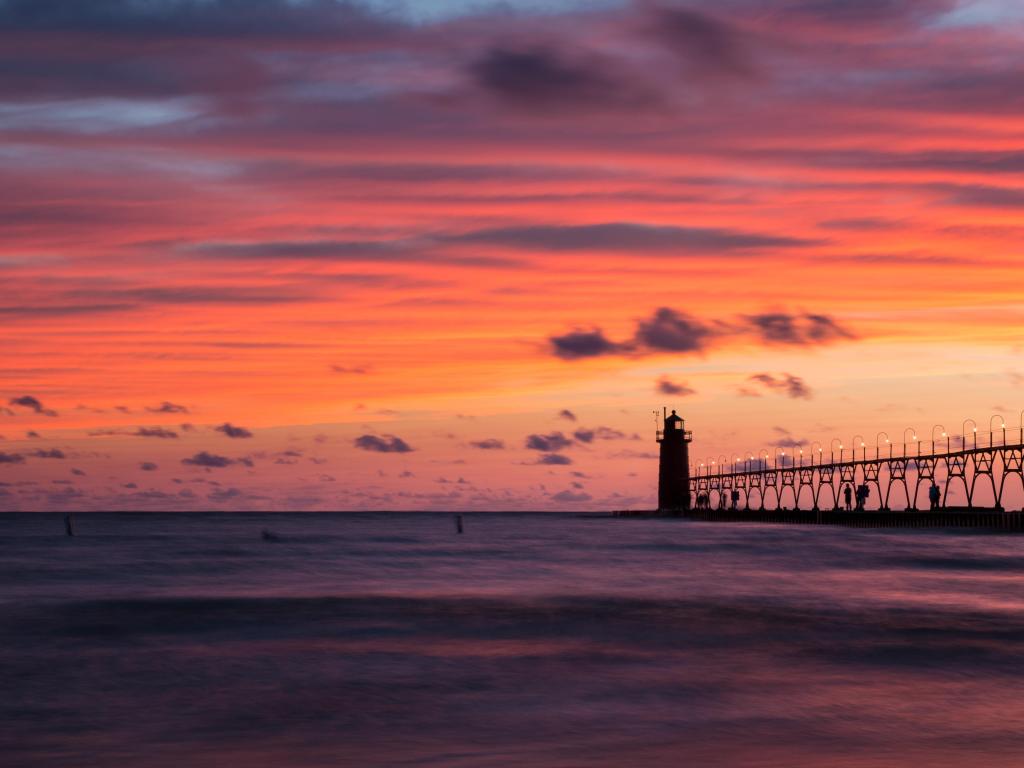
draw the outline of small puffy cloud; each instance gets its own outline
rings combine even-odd
[[[335,373],[354,375],[363,375],[367,373],[367,369],[360,367],[350,367],[335,365],[331,365],[330,370]]]
[[[66,455],[59,449],[50,449],[48,450],[37,450],[28,455],[38,458],[51,459],[65,459]]]
[[[202,451],[189,458],[182,459],[181,463],[187,465],[210,468],[222,468],[232,465],[234,461],[226,457],[210,453],[206,451]]]
[[[238,498],[243,494],[236,488],[228,488],[226,489],[218,489],[213,491],[206,496],[208,500],[216,502],[223,502]]]
[[[24,458],[21,454],[0,452],[0,464],[19,464],[24,462]]]
[[[73,468],[71,471],[72,474],[78,476],[86,476],[86,472],[82,470],[77,468]]]
[[[592,429],[579,429],[574,432],[574,438],[578,441],[584,443],[592,443],[595,439],[604,440],[613,440],[626,439],[627,435],[619,430],[604,426],[600,426]]]
[[[575,431],[573,436],[577,441],[585,443],[591,443],[595,436],[594,430],[584,429],[580,429]]]
[[[382,453],[405,453],[412,452],[414,449],[401,438],[393,435],[385,435],[381,436],[371,435],[363,435],[358,437],[354,441],[355,447],[366,451]]]
[[[220,432],[230,438],[237,439],[245,439],[253,437],[253,433],[249,430],[243,427],[235,426],[228,422],[227,422],[215,428],[215,431]]]
[[[657,308],[651,319],[642,321],[638,324],[636,335],[637,342],[650,349],[662,351],[687,352],[695,352],[703,350],[713,337],[713,329],[688,315],[665,307]]]
[[[577,421],[577,417],[571,410],[567,409],[563,409],[559,412],[558,417],[573,422]]]
[[[608,339],[600,329],[595,328],[590,330],[575,330],[560,336],[553,336],[548,339],[555,355],[566,360],[574,360],[605,355],[621,353],[623,346]]]
[[[761,386],[766,389],[794,399],[810,399],[813,394],[802,378],[786,373],[775,376],[766,372],[749,376],[748,381]],[[741,394],[749,396],[749,390],[745,391],[741,390]]]
[[[595,60],[573,60],[562,52],[539,47],[526,49],[492,48],[472,64],[468,74],[481,90],[506,105],[524,110],[544,112],[588,109],[630,105],[636,107],[650,101],[651,95],[621,77],[618,68],[606,62]]]
[[[143,462],[139,464],[139,469],[143,471],[155,471],[158,469],[158,465],[152,462]]]
[[[533,434],[527,436],[525,444],[527,449],[545,452],[553,452],[562,450],[572,445],[572,439],[567,437],[561,432],[553,432],[547,435]]]
[[[54,417],[58,416],[57,412],[51,409],[44,407],[40,400],[33,396],[28,395],[12,398],[8,401],[10,405],[27,408],[38,414],[50,417]]]
[[[165,439],[177,439],[179,435],[175,432],[161,427],[140,427],[134,434],[135,436],[142,437]]]
[[[799,345],[821,345],[836,341],[855,338],[853,334],[841,326],[828,315],[807,313],[798,315],[782,313],[766,313],[744,318],[762,341],[768,344]]]
[[[779,438],[771,443],[769,444],[773,447],[782,448],[798,448],[807,444],[807,441],[800,440],[787,435]]]
[[[160,405],[153,407],[147,407],[146,410],[152,413],[185,414],[189,413],[188,407],[167,401],[164,401]]]
[[[41,439],[40,433],[30,430],[25,433],[27,438],[32,439]]]
[[[661,394],[683,397],[696,394],[696,391],[685,383],[675,382],[670,379],[666,376],[662,376],[656,383],[656,391]]]
[[[502,440],[494,438],[489,438],[477,441],[471,441],[470,445],[475,448],[482,450],[501,450],[505,449],[505,444]]]
[[[572,459],[564,455],[552,453],[548,453],[541,456],[536,463],[540,465],[554,465],[559,466],[572,464]]]
[[[584,492],[576,492],[565,490],[552,495],[552,500],[563,503],[578,503],[592,500],[592,496]]]
[[[753,337],[759,343],[770,346],[780,345],[813,346],[855,339],[855,335],[828,315],[813,313],[792,314],[780,312],[743,316],[729,320],[704,321],[668,307],[660,307],[650,317],[638,321],[632,339],[622,342],[611,340],[597,327],[587,330],[578,329],[562,336],[548,337],[552,352],[564,360],[575,360],[603,355],[624,354],[638,355],[671,352],[683,354],[702,353],[712,347]]]

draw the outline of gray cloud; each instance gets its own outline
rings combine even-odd
[[[134,434],[135,436],[142,437],[166,439],[177,439],[179,435],[175,432],[161,427],[140,427]]]
[[[226,457],[210,453],[206,451],[202,451],[189,458],[182,459],[181,464],[210,468],[222,468],[227,467],[235,463],[235,461]]]
[[[146,410],[153,413],[175,413],[186,414],[190,412],[187,407],[183,405],[179,405],[168,401],[164,401],[159,405],[155,407],[147,407]]]
[[[215,431],[219,432],[230,438],[237,439],[244,439],[253,437],[253,433],[249,430],[245,428],[232,425],[233,424],[227,422],[215,428]]]
[[[575,330],[563,335],[549,337],[549,342],[556,356],[569,360],[573,360],[619,353],[626,351],[624,346],[613,342],[606,338],[600,329],[591,330]]]
[[[652,319],[639,322],[636,333],[636,339],[639,344],[650,349],[681,352],[693,352],[703,350],[713,337],[714,331],[708,326],[686,314],[663,307],[656,310]]]
[[[696,390],[683,383],[674,382],[666,376],[662,376],[656,383],[656,391],[661,394],[684,397],[696,394]]]
[[[24,462],[24,458],[21,454],[13,453],[0,452],[0,464],[19,464]]]
[[[619,430],[604,426],[600,426],[592,429],[580,429],[575,431],[573,435],[576,440],[583,443],[592,443],[595,439],[600,440],[613,440],[626,439],[627,435]]]
[[[788,373],[784,373],[777,377],[767,373],[759,373],[749,377],[748,381],[759,385],[770,391],[783,394],[792,399],[809,399],[813,396],[811,390],[801,378]]]
[[[152,462],[143,462],[139,464],[139,469],[143,471],[155,471],[158,469],[158,465]]]
[[[218,489],[213,491],[206,496],[208,500],[216,502],[223,502],[238,498],[243,495],[241,491],[236,488],[228,488],[226,489]]]
[[[58,412],[44,407],[40,400],[33,396],[28,395],[17,397],[9,399],[9,405],[18,406],[30,409],[37,414],[44,415],[50,417],[58,417]]]
[[[354,440],[355,447],[371,452],[388,453],[408,453],[414,450],[411,446],[399,437],[392,435],[377,436],[375,435],[362,435]]]
[[[654,8],[650,25],[650,34],[683,60],[689,69],[703,75],[724,75],[747,78],[754,74],[754,68],[749,59],[750,44],[739,31],[728,23],[692,9],[691,8]]]
[[[295,3],[290,0],[204,0],[200,3],[189,0],[163,0],[159,2],[139,2],[135,0],[90,0],[84,3],[76,0],[6,0],[0,4],[0,28],[21,33],[90,33],[109,38],[147,39],[264,41],[268,43],[322,41],[336,47],[345,42],[364,44],[366,40],[389,36],[401,28],[394,20],[373,14],[361,3],[328,1]]]
[[[584,492],[576,492],[565,490],[551,496],[552,500],[563,503],[579,503],[593,500],[592,496]]]
[[[561,454],[549,453],[541,456],[536,463],[539,465],[550,465],[555,466],[568,465],[572,464],[572,459]]]
[[[453,241],[491,244],[522,248],[569,252],[578,251],[623,252],[651,254],[695,253],[713,253],[782,248],[798,248],[816,245],[818,241],[779,236],[766,235],[727,229],[648,225],[624,222],[587,225],[544,226],[540,225],[479,230],[448,238]]]
[[[60,449],[50,449],[46,450],[40,449],[29,454],[29,455],[37,458],[52,459],[65,459],[66,455]]]
[[[467,72],[478,87],[505,105],[529,111],[546,112],[628,106],[650,106],[658,100],[653,91],[637,82],[630,82],[622,75],[622,68],[595,56],[569,56],[564,52],[539,46],[521,49],[496,47],[489,50],[471,64]]]
[[[783,313],[770,313],[750,316],[744,318],[765,343],[800,345],[824,344],[835,341],[855,338],[853,334],[841,326],[829,316],[818,314],[805,313],[800,315],[794,315]]]
[[[525,443],[526,449],[548,452],[553,452],[562,450],[571,446],[573,442],[571,438],[566,437],[562,432],[556,431],[546,435],[536,434],[531,434],[527,436]]]
[[[494,438],[489,438],[477,441],[472,441],[469,443],[472,447],[483,450],[501,450],[505,449],[505,444],[502,440]]]
[[[824,345],[844,340],[854,340],[856,336],[828,315],[813,313],[790,314],[781,312],[744,316],[732,321],[705,322],[668,307],[659,307],[650,318],[639,320],[632,340],[625,342],[616,342],[606,337],[600,328],[573,331],[562,336],[548,337],[552,352],[563,359],[570,360],[617,354],[648,354],[656,352],[698,353],[733,338],[753,335],[763,344],[804,345]]]

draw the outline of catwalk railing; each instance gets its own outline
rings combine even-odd
[[[840,445],[838,460],[833,449],[826,455],[823,447],[813,448],[806,457],[802,449],[777,451],[775,458],[767,455],[699,464],[691,468],[690,483],[691,505],[699,508],[786,509],[828,510],[846,508],[845,486],[851,486],[851,505],[856,504],[858,486],[866,486],[871,491],[863,508],[889,510],[893,503],[917,510],[922,485],[926,486],[923,498],[930,508],[933,502],[928,490],[934,484],[939,488],[938,506],[976,507],[980,489],[985,506],[1003,509],[1009,479],[1017,477],[1024,494],[1024,427],[1008,430],[1005,426],[986,435],[976,431],[954,438],[943,431],[942,440],[922,441],[915,436],[898,452],[889,440],[870,449],[862,440],[853,451]],[[949,504],[951,493],[958,494],[954,504]]]

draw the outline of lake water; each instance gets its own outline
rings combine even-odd
[[[6,766],[755,766],[1021,766],[1024,758],[1024,537],[972,532],[893,531],[520,514],[465,515],[465,534],[457,535],[451,514],[78,515],[76,538],[65,538],[60,515],[0,516],[0,762]]]

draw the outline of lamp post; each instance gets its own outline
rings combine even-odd
[[[817,451],[819,459],[819,465],[823,463],[823,447],[819,441],[813,441],[811,447],[812,454],[811,455],[811,459],[812,467],[814,464],[814,454],[815,446],[817,446]]]
[[[1003,443],[1005,446],[1005,432],[1006,426],[1005,421],[1001,415],[995,414],[990,419],[990,448],[994,446],[994,435],[993,422],[996,418],[1001,420],[1001,428],[1003,431]]]
[[[801,469],[803,466],[803,462],[804,450],[802,445],[800,445],[799,450],[799,465]]]
[[[862,447],[862,459],[866,461],[866,445],[863,436],[858,434],[853,437],[851,445],[852,451],[852,459],[856,461],[856,447]]]
[[[885,442],[889,447],[889,458],[892,458],[892,444],[886,432],[880,432],[876,434],[876,459],[880,458],[879,448],[879,444],[878,440],[881,436],[885,435]]]
[[[932,444],[932,453],[937,455],[935,435],[935,429],[941,429],[941,436],[947,440],[947,448],[946,453],[949,454],[949,438],[944,426],[940,425],[933,425],[931,436]]]
[[[842,441],[837,438],[833,438],[830,443],[831,462],[835,464],[835,451],[834,444],[838,442],[840,451],[840,462],[842,462],[842,454],[843,448]]]
[[[769,455],[767,449],[760,449],[758,453],[758,459],[760,464],[763,471],[768,469],[768,463]],[[761,454],[765,454],[762,459]]]
[[[977,424],[973,419],[969,418],[964,421],[962,427],[962,434],[963,450],[967,451],[966,442],[966,426],[969,421],[973,426],[973,448],[977,449],[977,433],[978,429]]]
[[[785,449],[781,449],[776,447],[775,450],[775,455],[774,457],[776,469],[778,471],[780,463],[779,461],[780,451],[781,450],[782,462],[782,466],[784,470],[785,466]]]
[[[908,427],[903,430],[903,458],[906,458],[906,433],[908,432],[912,435],[915,442],[918,437],[918,431],[912,427]]]

